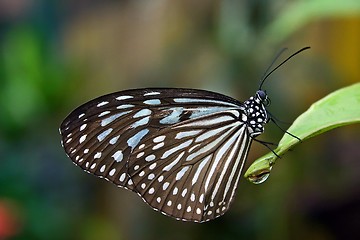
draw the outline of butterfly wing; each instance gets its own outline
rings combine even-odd
[[[136,192],[153,208],[178,219],[201,222],[212,219],[221,215],[227,210],[233,198],[244,162],[246,158],[251,141],[245,124],[242,120],[244,116],[244,106],[236,100],[223,95],[202,90],[182,89],[137,89],[119,92],[103,96],[86,103],[73,111],[61,124],[60,131],[62,138],[62,143],[67,154],[74,163],[86,171],[110,181],[117,185]]]

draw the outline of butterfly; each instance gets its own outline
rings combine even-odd
[[[264,132],[264,126],[272,119],[267,110],[270,100],[262,86],[265,80],[269,75],[292,57],[310,47],[305,47],[293,54],[262,78],[259,88],[253,96],[243,102],[218,93],[202,90],[179,88],[146,88],[121,91],[102,96],[85,103],[70,113],[62,123],[59,130],[62,137],[61,143],[66,153],[73,163],[87,172],[110,181],[116,185],[137,193],[152,208],[164,214],[183,221],[203,222],[211,220],[224,214],[229,208],[234,198],[243,167],[253,140]]]

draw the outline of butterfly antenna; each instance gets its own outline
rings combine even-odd
[[[296,55],[305,50],[310,49],[310,47],[309,46],[301,49],[291,55],[282,62],[277,66],[269,72],[268,72],[271,67],[272,67],[274,63],[281,55],[287,48],[282,49],[276,56],[272,63],[271,64],[265,72],[264,76],[263,76],[259,86],[259,89],[261,89],[263,84],[264,84],[265,80],[275,71],[289,60]]]
[[[273,66],[274,64],[285,51],[289,49],[288,48],[284,48],[282,49],[277,53],[269,66],[265,71],[261,79],[261,80],[260,84],[259,89],[261,89],[261,87],[267,74]]]

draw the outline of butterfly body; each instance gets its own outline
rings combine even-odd
[[[267,96],[259,92],[243,103],[221,94],[202,90],[167,88],[124,90],[123,91],[103,96],[86,103],[73,111],[61,124],[62,143],[67,154],[75,164],[90,173],[108,180],[119,186],[135,192],[154,209],[180,220],[201,222],[213,219],[225,213],[233,200],[240,176],[252,139],[261,134],[269,118],[266,111]]]

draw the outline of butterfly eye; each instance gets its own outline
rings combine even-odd
[[[266,91],[262,90],[258,90],[256,94],[257,94],[257,96],[261,99],[259,100],[264,101],[267,97]]]

